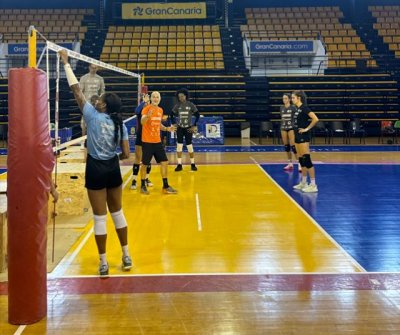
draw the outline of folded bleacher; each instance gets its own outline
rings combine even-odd
[[[243,38],[260,41],[265,40],[312,40],[321,38],[326,47],[329,59],[328,64],[328,68],[355,68],[357,64],[357,59],[365,59],[367,67],[376,67],[376,61],[371,56],[365,45],[350,24],[339,22],[343,18],[343,14],[339,7],[287,7],[283,8],[246,8],[245,13],[247,21],[247,25],[241,25],[241,30]]]
[[[32,25],[50,40],[56,43],[61,43],[65,41],[72,41],[76,40],[83,41],[85,34],[88,28],[81,23],[86,15],[93,15],[93,9],[0,9],[0,32],[2,35],[3,42],[10,43],[26,43],[27,39],[27,33],[28,27]]]
[[[373,24],[373,28],[377,31],[378,35],[382,37],[384,42],[388,45],[389,49],[394,52],[396,58],[400,58],[400,6],[369,6],[368,8],[372,15],[376,20],[377,22]]]
[[[134,70],[220,70],[224,69],[224,64],[219,26],[215,25],[181,25],[177,26],[110,26],[107,35],[101,56],[101,60],[125,69]]]

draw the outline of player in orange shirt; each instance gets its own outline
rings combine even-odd
[[[169,186],[167,177],[168,169],[168,159],[164,148],[161,141],[160,130],[172,132],[176,130],[174,126],[169,127],[165,127],[161,122],[163,118],[163,110],[158,106],[161,99],[160,93],[155,91],[151,95],[151,104],[143,108],[141,121],[142,127],[142,155],[141,178],[141,194],[149,194],[146,184],[146,168],[150,163],[152,158],[154,157],[157,163],[161,163],[161,174],[163,181],[163,192],[167,194],[177,194],[176,190]]]

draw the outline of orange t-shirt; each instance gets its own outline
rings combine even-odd
[[[142,117],[148,114],[149,111],[152,110],[152,114],[145,124],[142,125],[142,141],[148,143],[160,143],[161,141],[160,130],[161,132],[161,123],[163,115],[163,109],[159,107],[151,104],[143,108],[142,113]]]

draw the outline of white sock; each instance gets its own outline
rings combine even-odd
[[[310,178],[310,182],[311,180],[310,184],[314,186],[316,185],[315,180],[315,178]]]
[[[194,158],[190,158],[191,164],[194,164],[195,163]]]
[[[290,158],[288,161],[289,166],[290,165],[292,165],[292,160]]]
[[[181,165],[182,163],[182,158],[178,158],[177,161],[178,159],[178,164]]]
[[[146,174],[146,179],[150,178],[149,177],[149,174]]]
[[[106,253],[102,254],[99,254],[100,258],[100,261],[101,265],[105,265],[107,264]]]
[[[129,256],[129,252],[128,245],[124,245],[126,246],[122,246],[122,252],[124,257],[127,256]]]
[[[307,182],[307,176],[302,176],[302,183],[306,184]]]

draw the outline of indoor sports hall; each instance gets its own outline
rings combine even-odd
[[[0,335],[41,334],[214,334],[218,335],[275,334],[400,334],[400,189],[400,118],[399,114],[400,0],[345,0],[231,1],[74,1],[2,1],[0,10]],[[117,163],[106,174],[107,152]],[[151,164],[144,163],[150,154]]]

